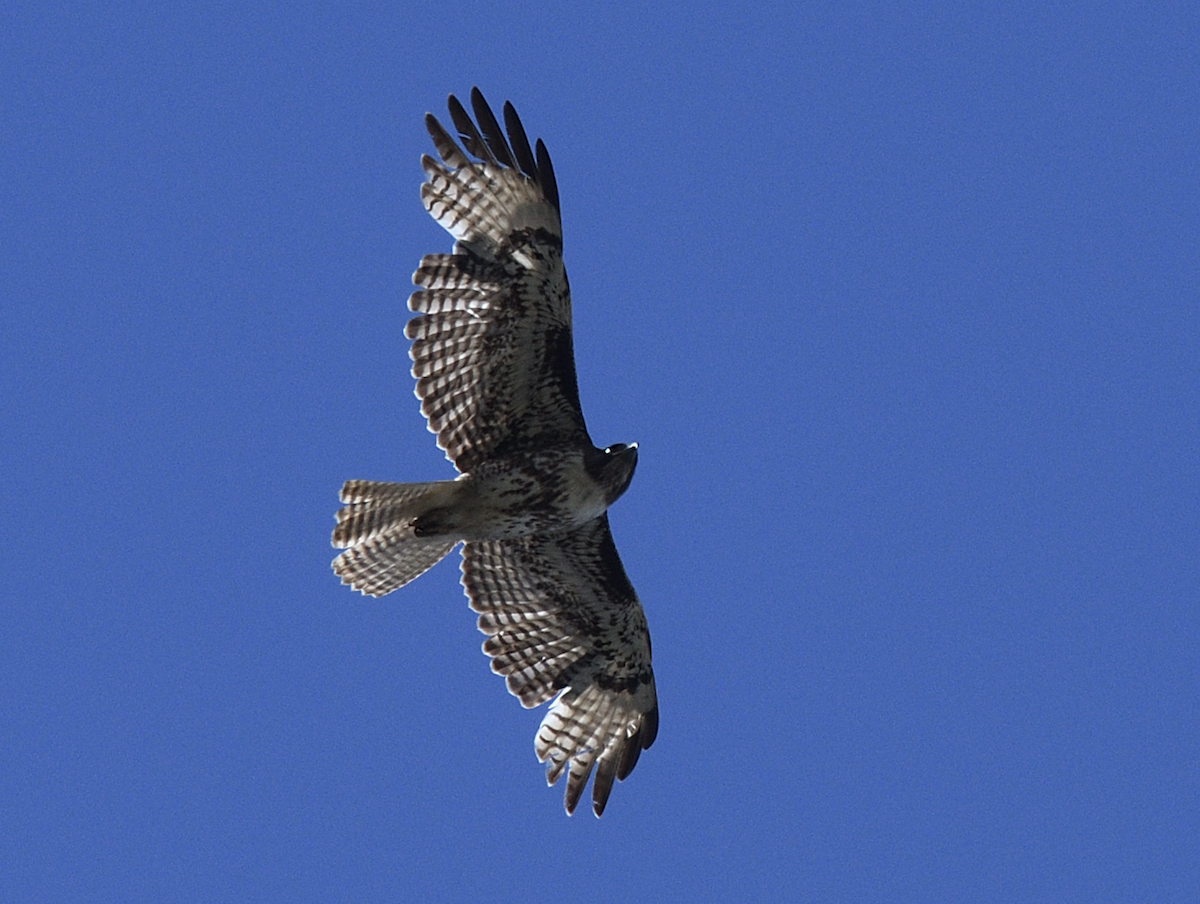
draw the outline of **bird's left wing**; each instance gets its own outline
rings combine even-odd
[[[614,779],[623,780],[633,770],[642,749],[650,748],[658,729],[658,711],[649,635],[642,606],[622,567],[605,514],[572,531],[512,539],[468,542],[463,547],[462,581],[482,632],[489,635],[483,646],[496,673],[506,676],[508,689],[528,708],[555,698],[536,735],[536,750],[539,760],[547,763],[547,780],[551,786],[567,771],[566,812],[573,812],[594,768],[593,809],[598,817],[604,810]]]
[[[434,219],[456,238],[454,253],[426,255],[412,278],[418,287],[408,304],[417,314],[406,327],[422,410],[442,449],[463,473],[514,448],[589,442],[579,400],[573,356],[570,295],[563,259],[558,191],[550,159],[540,139],[533,150],[511,103],[503,107],[508,139],[478,89],[472,89],[471,100],[478,126],[455,96],[448,98],[451,117],[470,159],[432,114],[425,121],[440,159],[421,158],[428,180],[421,188],[422,201]]]

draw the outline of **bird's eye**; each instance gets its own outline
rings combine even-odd
[[[606,454],[614,454],[622,452],[627,448],[625,443],[619,443],[608,447],[604,450]]]

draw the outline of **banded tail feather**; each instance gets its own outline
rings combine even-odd
[[[442,536],[420,537],[415,528],[419,517],[452,501],[456,481],[397,483],[352,480],[346,482],[341,491],[341,501],[347,505],[337,512],[337,523],[331,538],[332,546],[347,550],[333,560],[333,570],[345,583],[367,595],[381,596],[400,588],[425,572],[448,554],[459,541]]]

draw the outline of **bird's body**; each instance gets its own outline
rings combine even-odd
[[[457,479],[418,484],[347,481],[332,542],[345,550],[332,565],[344,582],[370,595],[387,594],[414,579],[463,542],[463,583],[486,640],[483,648],[524,706],[554,701],[537,735],[536,750],[551,784],[566,771],[566,810],[572,812],[594,767],[593,809],[600,816],[615,778],[624,779],[657,732],[657,702],[644,612],[621,564],[608,526],[607,509],[628,487],[637,463],[637,444],[595,447],[584,424],[575,377],[569,291],[563,262],[558,192],[549,158],[539,140],[536,157],[510,104],[504,110],[508,141],[477,88],[471,95],[478,128],[453,95],[448,106],[472,162],[431,115],[425,120],[442,162],[426,157],[422,198],[428,211],[456,238],[454,253],[427,255],[416,272],[409,307],[418,314],[406,327],[422,411],[460,475]]]
[[[348,504],[338,512],[339,523],[332,538],[336,546],[360,543],[372,536],[363,523],[368,519],[389,530],[406,523],[413,537],[457,541],[503,539],[568,531],[600,516],[627,487],[636,465],[636,445],[608,449],[552,447],[527,453],[486,460],[454,480],[407,484],[348,481],[342,492],[342,501]]]

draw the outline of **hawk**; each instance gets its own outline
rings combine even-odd
[[[569,289],[563,262],[559,196],[551,161],[540,139],[533,150],[511,103],[502,110],[508,138],[477,87],[470,92],[475,121],[452,94],[447,105],[462,148],[431,113],[424,121],[441,161],[422,155],[424,208],[455,238],[453,253],[425,255],[416,271],[406,331],[422,413],[459,477],[430,483],[345,482],[331,543],[345,550],[332,561],[343,584],[375,597],[390,593],[417,578],[462,542],[462,583],[485,639],[483,649],[513,695],[527,708],[552,701],[536,735],[535,748],[551,786],[566,773],[565,809],[572,814],[594,770],[591,807],[598,818],[604,811],[614,780],[624,780],[657,735],[658,712],[646,615],[618,557],[606,510],[629,486],[637,461],[637,443],[595,447],[584,424],[575,374]]]

